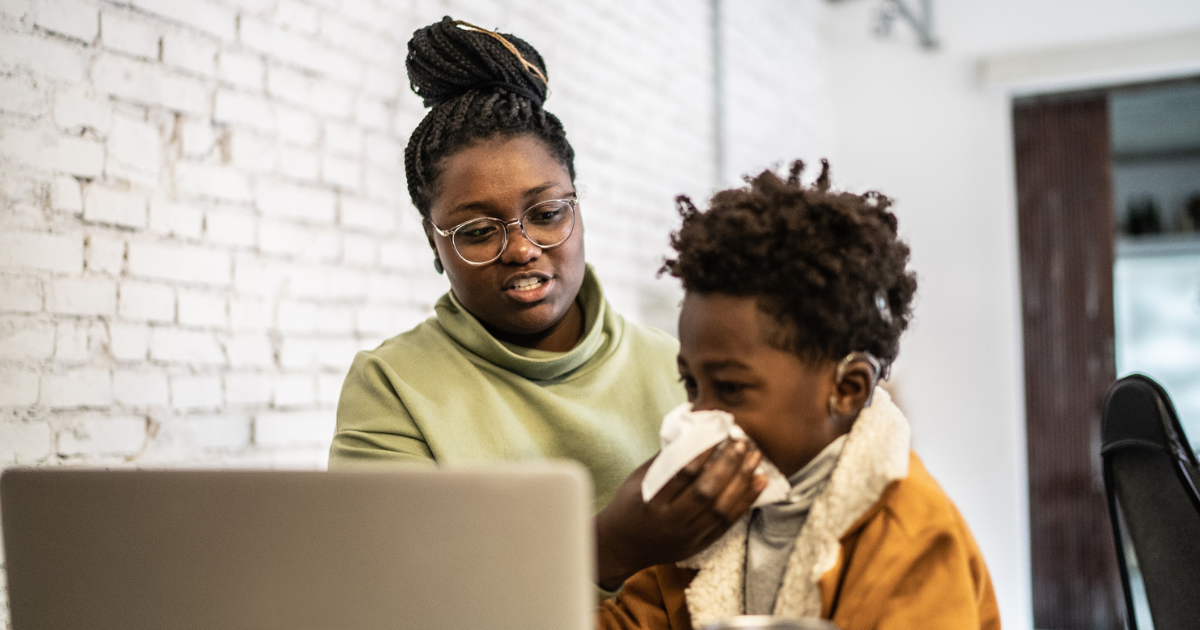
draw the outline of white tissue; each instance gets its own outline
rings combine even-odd
[[[684,403],[665,415],[660,431],[661,452],[648,469],[642,483],[642,494],[644,502],[649,502],[677,472],[697,456],[709,448],[727,439],[749,440],[743,430],[735,424],[732,414],[719,410],[691,411],[691,403]],[[789,482],[771,462],[764,457],[755,472],[759,474],[767,474],[768,484],[754,503],[755,507],[784,500],[790,488]]]

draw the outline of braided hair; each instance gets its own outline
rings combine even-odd
[[[888,198],[874,191],[861,195],[830,190],[828,163],[822,159],[822,172],[812,187],[800,183],[804,162],[794,161],[786,180],[769,170],[747,180],[748,186],[715,193],[708,211],[700,212],[686,196],[676,198],[684,222],[670,241],[678,256],[667,261],[661,270],[681,279],[686,291],[755,297],[759,308],[782,326],[772,345],[810,360],[837,360],[853,351],[867,351],[890,365],[899,352],[899,340],[911,317],[911,303],[917,286],[915,274],[906,269],[911,250],[897,235],[897,221]]]
[[[411,87],[430,110],[412,133],[404,153],[405,170],[410,197],[421,215],[428,219],[433,201],[438,193],[437,185],[444,159],[475,142],[494,138],[527,135],[538,138],[575,181],[574,153],[559,119],[541,107],[549,92],[544,61],[538,52],[524,40],[512,35],[487,32],[445,17],[441,21],[417,30],[409,41],[406,65]]]

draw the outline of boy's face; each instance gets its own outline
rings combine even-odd
[[[829,415],[829,397],[836,392],[835,381],[836,362],[826,361],[814,365],[789,352],[773,347],[766,340],[778,331],[778,323],[760,311],[754,298],[689,292],[684,299],[679,323],[680,349],[678,360],[679,370],[694,410],[718,409],[727,411],[785,476],[790,476],[810,461],[826,446],[849,429],[851,422]]]

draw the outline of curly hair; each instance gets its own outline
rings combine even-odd
[[[911,250],[897,235],[897,221],[888,198],[874,191],[861,195],[830,190],[828,161],[822,160],[822,173],[811,187],[799,182],[805,165],[799,159],[792,164],[786,180],[769,170],[747,180],[748,186],[716,192],[707,211],[699,211],[686,195],[676,198],[683,225],[670,239],[678,257],[667,260],[661,271],[681,279],[686,292],[713,293],[756,298],[759,308],[782,325],[770,342],[807,360],[837,360],[853,351],[867,351],[890,364],[898,354],[900,337],[911,319],[911,304],[917,285],[915,274],[906,269]]]
[[[423,217],[428,218],[431,206],[438,192],[437,185],[443,160],[474,142],[499,137],[530,135],[541,140],[574,181],[574,153],[559,119],[542,108],[549,89],[544,61],[536,49],[517,36],[481,31],[445,16],[441,21],[416,30],[409,42],[406,65],[411,87],[430,110],[412,133],[404,152],[404,163],[410,198]]]

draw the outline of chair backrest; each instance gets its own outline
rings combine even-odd
[[[1123,534],[1127,535],[1136,553],[1154,625],[1157,630],[1196,628],[1200,621],[1200,491],[1200,466],[1183,433],[1171,401],[1163,388],[1146,376],[1136,374],[1118,380],[1109,391],[1104,406],[1102,421],[1102,455],[1104,479],[1125,594],[1129,627],[1136,630],[1127,564],[1123,546]]]

